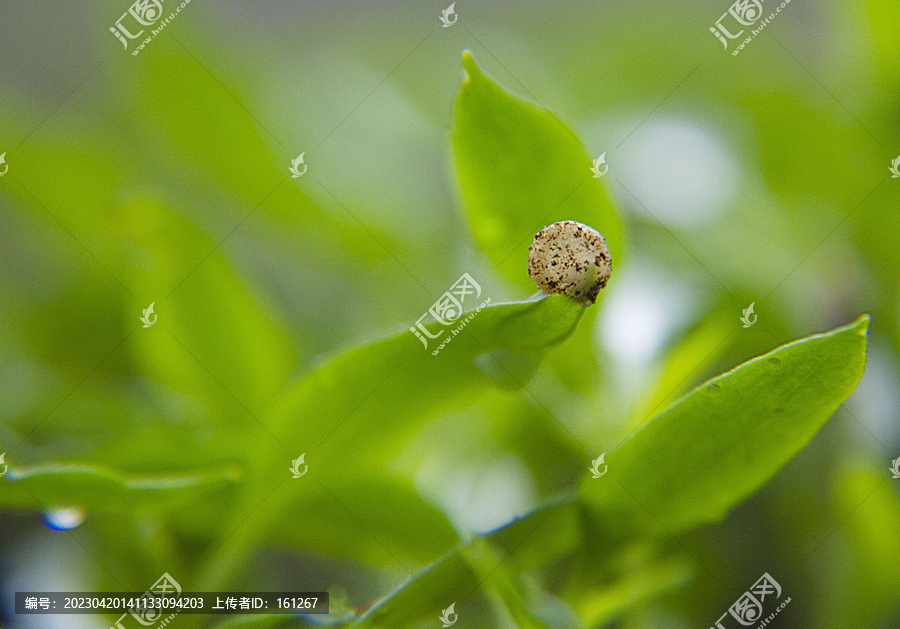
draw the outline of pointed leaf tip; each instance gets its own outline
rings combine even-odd
[[[604,236],[613,260],[621,260],[623,237],[622,225],[600,179],[591,179],[588,168],[594,160],[571,130],[553,114],[531,100],[512,93],[495,80],[476,61],[470,49],[462,52],[462,65],[466,75],[456,99],[454,111],[452,141],[462,196],[474,239],[503,274],[529,291],[535,290],[533,282],[514,261],[528,259],[529,239],[524,236],[557,221],[574,220],[591,226]],[[519,242],[512,253],[509,248],[511,242]]]
[[[856,321],[849,325],[850,328],[856,328],[861,334],[866,335],[868,331],[869,326],[871,322],[871,315],[865,314],[860,316]]]
[[[462,66],[467,75],[467,79],[471,79],[475,76],[482,76],[483,73],[475,60],[471,50],[467,49],[462,52]]]
[[[647,422],[616,450],[616,468],[609,471],[618,482],[599,488],[588,484],[582,488],[580,497],[605,517],[611,529],[626,535],[664,531],[667,535],[722,520],[728,513],[767,483],[814,438],[840,405],[854,392],[865,370],[869,315],[863,315],[853,322],[830,331],[798,339],[744,363],[698,387]]]

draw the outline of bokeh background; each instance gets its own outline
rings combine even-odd
[[[8,628],[109,627],[111,619],[88,616],[20,617],[12,615],[11,593],[20,590],[145,589],[165,570],[188,585],[218,562],[231,568],[223,583],[235,588],[332,590],[333,608],[367,606],[471,534],[490,530],[535,507],[586,473],[579,440],[610,449],[646,418],[700,382],[782,343],[872,314],[867,371],[857,391],[799,457],[725,521],[672,543],[695,567],[684,585],[635,607],[609,625],[624,629],[709,627],[762,572],[773,574],[793,599],[774,627],[900,627],[900,489],[887,468],[900,453],[900,185],[887,170],[900,147],[900,6],[889,0],[793,0],[740,55],[732,56],[707,29],[728,9],[728,2],[456,2],[457,24],[441,28],[442,2],[193,1],[136,57],[108,31],[129,3],[105,0],[86,3],[0,2],[0,148],[10,169],[0,181],[0,445],[9,465],[92,464],[137,477],[176,477],[188,470],[207,470],[219,480],[181,504],[87,511],[62,503],[43,513],[6,482],[0,482],[0,624]],[[271,451],[258,418],[287,385],[342,349],[407,328],[465,271],[477,279],[495,302],[527,298],[532,292],[506,280],[477,248],[462,208],[449,138],[466,47],[498,82],[555,113],[579,135],[591,156],[607,152],[606,183],[627,228],[627,249],[600,301],[569,340],[550,354],[525,393],[498,387],[431,416],[420,431],[368,455],[416,508],[383,502],[356,522],[340,509],[284,513],[273,528],[246,531],[246,558],[234,564],[216,550],[246,510],[229,481]],[[399,549],[387,542],[392,520],[420,517],[422,542]],[[143,330],[138,317],[152,301],[161,325]],[[287,166],[303,151],[309,172],[291,180]],[[459,626],[502,626],[502,620],[487,612]],[[760,321],[743,330],[738,317],[752,301]],[[302,522],[319,532],[298,535]]]

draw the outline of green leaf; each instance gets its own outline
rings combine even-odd
[[[508,616],[519,629],[574,629],[581,626],[574,612],[563,603],[542,589],[535,581],[504,562],[497,551],[488,543],[477,540],[466,548],[466,555],[479,583],[493,602],[498,616]]]
[[[455,611],[463,620],[467,610],[477,606],[476,597],[480,596],[479,587],[483,587],[495,607],[494,613],[503,616],[509,615],[517,627],[525,629],[546,629],[550,627],[571,627],[578,626],[570,610],[529,582],[519,577],[514,568],[504,564],[497,548],[488,543],[491,535],[462,546],[417,574],[393,594],[372,608],[350,626],[356,627],[406,628],[428,619],[436,619],[451,603],[456,602]]]
[[[157,320],[153,326],[134,336],[137,367],[155,381],[183,393],[196,396],[214,408],[232,404],[232,396],[252,411],[259,412],[282,387],[292,368],[293,350],[284,329],[273,321],[273,313],[248,290],[219,248],[204,231],[169,205],[152,198],[135,196],[122,204],[121,211],[128,252],[124,266],[129,274],[128,282],[147,300],[142,309],[154,301]],[[140,310],[129,318],[139,327]]]
[[[895,610],[900,596],[900,574],[897,570],[897,559],[900,555],[900,501],[892,475],[885,464],[890,462],[879,457],[874,461],[863,462],[856,460],[838,466],[839,473],[833,481],[833,504],[823,505],[834,512],[827,521],[839,521],[842,552],[833,554],[830,564],[834,570],[823,576],[823,589],[829,593],[827,604],[817,614],[819,626],[846,627],[877,626]],[[821,527],[815,533],[818,543],[826,533]],[[861,455],[860,451],[851,451],[846,453],[851,460]]]
[[[447,327],[435,321],[425,326],[431,334],[443,333],[426,348],[409,329],[382,340],[360,346],[342,354],[300,380],[283,398],[268,423],[284,435],[283,441],[314,446],[324,442],[324,451],[316,453],[317,465],[339,477],[353,478],[367,472],[365,465],[370,460],[383,462],[400,448],[430,414],[453,405],[469,405],[472,399],[467,397],[496,384],[508,385],[506,378],[518,375],[517,384],[523,387],[528,380],[521,373],[519,355],[528,354],[539,357],[545,349],[564,340],[574,328],[585,309],[565,297],[556,295],[530,301],[486,306],[477,313],[455,337]],[[436,356],[437,341],[450,340]],[[353,452],[352,462],[347,459],[347,452]],[[484,368],[485,361],[492,365],[492,369]]]
[[[479,583],[500,596],[509,612],[514,615],[519,623],[526,622],[539,626],[540,604],[524,592],[524,585],[515,581],[512,575],[528,571],[575,550],[581,536],[578,509],[570,497],[558,503],[535,510],[505,527],[460,546],[421,571],[359,618],[352,627],[404,628],[436,615],[453,601],[458,601],[457,612],[478,593]]]
[[[864,371],[868,315],[853,323],[830,332],[798,340],[752,360],[704,384],[651,420],[616,450],[607,455],[608,473],[600,480],[589,480],[581,486],[580,498],[592,507],[606,530],[628,537],[640,533],[670,534],[722,520],[736,506],[753,494],[787,464],[815,435],[844,400],[852,394]]]
[[[612,583],[605,583],[600,587],[589,581],[585,593],[581,595],[577,609],[580,617],[584,619],[583,627],[603,627],[616,618],[633,609],[648,605],[655,599],[688,583],[693,575],[693,562],[683,557],[674,557],[659,561],[648,562],[633,569]]]
[[[291,386],[262,420],[281,441],[296,446],[296,455],[307,451],[308,480],[316,479],[337,497],[361,486],[362,479],[387,476],[386,466],[426,420],[441,410],[471,405],[473,397],[495,386],[495,381],[479,363],[489,360],[505,373],[517,370],[518,363],[508,357],[529,354],[536,357],[571,334],[585,309],[564,296],[554,295],[528,301],[484,306],[479,312],[464,313],[459,322],[473,316],[455,337],[450,332],[461,324],[449,328],[435,321],[424,326],[431,335],[442,334],[426,348],[409,329],[383,339],[354,347],[326,362]],[[236,521],[243,521],[244,509],[254,510],[253,525],[240,525],[204,572],[200,582],[212,590],[260,538],[271,534],[284,516],[307,500],[317,500],[308,492],[298,490],[301,495],[278,498],[259,504],[259,495],[270,490],[272,474],[284,475],[291,463],[281,448],[268,441],[270,450],[256,456],[271,467],[258,471],[244,490],[243,502],[234,511]],[[385,507],[360,500],[348,507],[352,514],[335,512],[334,522],[351,516],[364,523]],[[344,538],[344,553],[370,557],[370,540],[354,545],[354,536]],[[411,530],[418,526],[417,521],[396,521],[391,531]],[[452,338],[438,354],[436,341]],[[431,543],[444,545],[446,537],[442,533]],[[320,528],[337,524],[321,521]],[[327,551],[334,545],[323,538]],[[526,384],[520,375],[519,386]]]
[[[393,593],[370,609],[350,625],[354,627],[402,628],[415,626],[417,622],[430,617],[437,619],[443,609],[457,600],[456,610],[457,615],[461,612],[460,594],[475,592],[476,576],[463,554],[463,549],[457,549],[416,574]]]
[[[867,315],[850,325],[793,342],[709,381],[649,422],[621,447],[607,456],[608,472],[601,479],[585,481],[574,502],[570,496],[534,511],[503,528],[458,549],[427,568],[356,621],[360,627],[406,627],[433,615],[437,601],[454,601],[472,591],[478,575],[491,574],[502,562],[505,572],[528,572],[579,549],[579,537],[590,546],[601,547],[606,562],[623,541],[643,532],[672,533],[719,520],[758,489],[806,445],[842,401],[853,392],[865,368]],[[650,597],[687,581],[691,568],[677,558],[645,565],[604,588],[587,588],[578,596],[581,616],[598,623],[620,614]],[[493,567],[473,568],[472,553],[486,543],[499,558]]]
[[[277,140],[248,113],[248,107],[229,92],[210,71],[175,40],[159,41],[154,55],[147,58],[127,79],[132,84],[126,92],[135,125],[134,132],[148,148],[148,153],[165,155],[167,159],[189,169],[210,187],[232,191],[246,200],[262,198],[275,185],[279,173],[286,171],[288,163],[277,164],[273,151]],[[153,121],[149,128],[143,121]]]
[[[661,365],[659,375],[645,387],[641,399],[634,403],[629,412],[629,424],[621,426],[624,431],[619,438],[623,438],[632,431],[636,422],[643,422],[681,397],[687,392],[686,386],[692,384],[691,375],[700,372],[720,357],[729,346],[733,335],[729,333],[733,327],[732,312],[717,311],[709,314],[672,346]]]
[[[542,107],[512,95],[483,73],[469,51],[464,51],[462,61],[467,77],[462,84],[455,106],[455,128],[452,136],[458,174],[469,220],[475,240],[491,260],[509,279],[529,289],[534,287],[528,276],[521,272],[534,234],[546,225],[561,220],[576,220],[596,228],[607,240],[614,264],[620,261],[623,244],[622,226],[600,180],[591,175],[591,159],[575,135],[563,122]]]
[[[458,544],[459,538],[443,513],[423,500],[408,481],[378,473],[337,484],[324,482],[325,490],[315,483],[308,491],[298,492],[273,527],[267,542],[325,553],[333,557],[344,557],[370,565],[394,566],[399,562],[409,562],[421,566],[446,553]]]
[[[207,469],[181,474],[172,473],[162,477],[144,477],[128,476],[102,468],[70,464],[47,465],[24,468],[10,467],[0,487],[0,506],[35,509],[63,506],[76,506],[91,511],[126,511],[137,506],[157,506],[180,505],[206,497],[211,493],[224,491],[238,479],[238,473],[231,469]]]

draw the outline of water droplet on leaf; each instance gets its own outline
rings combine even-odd
[[[86,517],[85,513],[81,508],[75,507],[62,507],[60,508],[52,508],[44,511],[42,518],[46,526],[52,530],[65,531],[73,529],[83,523]]]

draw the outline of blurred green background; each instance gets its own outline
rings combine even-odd
[[[645,419],[697,384],[777,345],[872,314],[867,370],[859,389],[800,456],[724,522],[670,542],[694,567],[684,585],[631,608],[609,625],[623,629],[708,627],[765,571],[775,576],[793,599],[773,627],[900,627],[900,490],[887,468],[900,451],[900,185],[887,170],[900,149],[900,5],[889,0],[793,1],[736,57],[707,30],[728,8],[727,2],[456,2],[458,24],[441,29],[442,3],[193,0],[138,56],[129,54],[108,30],[129,4],[102,0],[86,5],[35,0],[0,4],[0,146],[10,170],[0,180],[0,448],[11,468],[66,464],[161,480],[156,498],[111,503],[67,532],[50,530],[79,512],[43,513],[8,482],[0,483],[2,623],[9,628],[108,627],[112,620],[91,616],[14,617],[10,601],[16,590],[145,590],[164,570],[189,587],[332,590],[332,607],[363,609],[464,540],[535,508],[586,473],[581,443],[610,450]],[[529,297],[525,260],[512,258],[500,269],[478,248],[463,210],[450,142],[453,103],[461,82],[460,53],[468,47],[497,82],[550,110],[575,131],[593,157],[606,152],[610,170],[603,180],[626,226],[627,246],[607,288],[570,339],[549,353],[526,390],[497,387],[441,405],[413,433],[390,432],[392,405],[380,402],[364,432],[342,441],[341,463],[368,478],[358,486],[314,486],[300,508],[282,486],[291,460],[310,449],[305,463],[316,465],[310,442],[282,442],[268,430],[267,410],[290,383],[344,349],[409,328],[464,271],[476,278],[494,303]],[[254,511],[270,497],[282,508],[271,526],[255,525]],[[499,627],[497,616],[481,609],[458,626]],[[303,151],[310,171],[292,180],[287,166]],[[760,323],[743,330],[738,316],[753,301]],[[138,317],[152,301],[160,324],[143,330]],[[169,500],[164,479],[189,487]],[[284,475],[266,484],[270,466]]]

